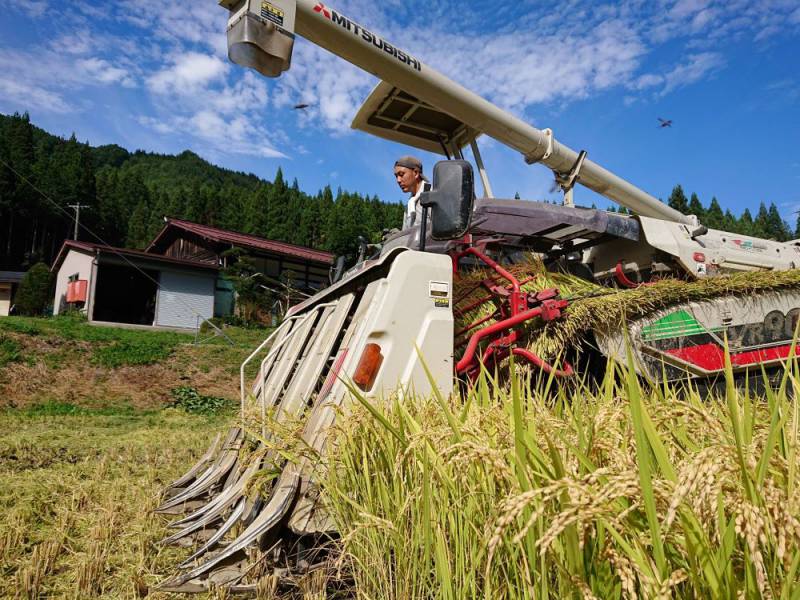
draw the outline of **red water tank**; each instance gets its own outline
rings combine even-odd
[[[88,283],[87,279],[68,282],[66,298],[67,303],[76,303],[81,302],[85,303],[87,301]]]

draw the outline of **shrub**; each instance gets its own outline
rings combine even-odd
[[[228,400],[220,397],[201,395],[195,388],[187,386],[181,386],[171,390],[173,401],[170,406],[174,408],[179,408],[189,413],[208,415],[217,414],[227,408],[230,404]]]
[[[44,314],[45,310],[48,306],[51,300],[51,282],[50,271],[46,264],[42,263],[37,263],[25,274],[21,282],[18,290],[15,296],[15,304],[17,311],[20,315],[33,316]]]

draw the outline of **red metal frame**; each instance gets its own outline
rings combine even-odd
[[[616,265],[614,272],[614,276],[617,282],[622,286],[626,288],[633,289],[640,287],[642,284],[637,283],[628,278],[623,269],[622,263],[621,262]]]
[[[614,269],[614,278],[623,288],[634,289],[644,286],[649,286],[654,284],[654,281],[638,283],[630,279],[624,271],[622,262],[619,262]]]
[[[501,300],[499,309],[491,315],[478,320],[456,333],[457,338],[479,327],[468,339],[455,346],[466,346],[463,356],[457,363],[455,370],[458,375],[466,375],[472,380],[480,374],[481,366],[489,366],[511,355],[519,357],[548,374],[553,374],[558,377],[569,377],[575,372],[566,361],[563,369],[557,369],[529,350],[515,346],[520,339],[519,327],[536,317],[548,321],[560,318],[564,309],[568,306],[568,301],[560,298],[558,289],[547,289],[535,294],[525,294],[522,290],[520,281],[511,273],[476,247],[469,247],[452,255],[454,275],[458,273],[459,260],[467,256],[473,256],[488,266],[509,283],[505,287],[490,277],[473,288],[470,293],[482,285],[491,293],[483,299],[473,302],[466,308],[458,309],[454,307],[454,312],[463,314],[494,298]],[[500,319],[495,323],[481,328],[484,323],[494,318]],[[489,340],[482,353],[478,352],[480,343]],[[466,298],[468,294],[462,294],[457,302]]]

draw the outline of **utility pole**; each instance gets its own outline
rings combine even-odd
[[[75,217],[74,234],[73,239],[76,240],[78,239],[79,224],[80,218],[80,212],[81,208],[91,208],[87,205],[76,204],[72,205],[67,206],[75,211]]]

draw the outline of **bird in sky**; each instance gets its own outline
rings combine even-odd
[[[666,120],[660,117],[658,117],[658,121],[660,122],[660,128],[671,128],[673,123],[674,122],[670,119],[671,120]]]
[[[303,110],[310,107],[310,105],[305,103],[301,103],[294,106],[294,109],[297,110]]]

